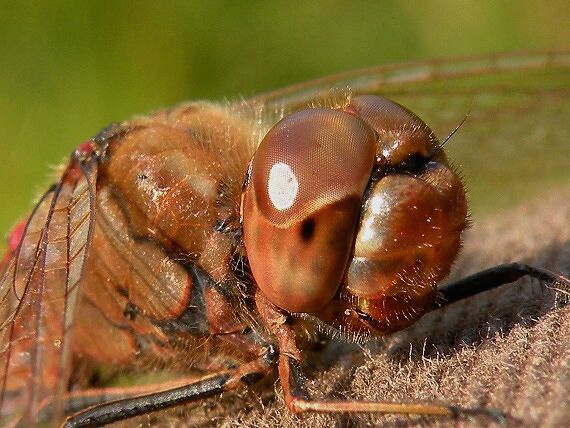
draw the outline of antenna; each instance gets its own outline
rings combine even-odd
[[[465,115],[461,121],[445,139],[437,146],[431,154],[430,157],[434,155],[439,151],[442,150],[445,145],[452,137],[463,125],[466,121],[471,113],[471,112],[473,105],[473,99],[472,101],[468,111]]]

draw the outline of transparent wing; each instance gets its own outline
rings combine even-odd
[[[377,93],[392,97],[398,95],[410,94],[414,96],[427,92],[432,93],[437,92],[437,88],[444,88],[449,91],[460,84],[466,89],[477,90],[477,88],[487,91],[503,78],[499,77],[509,74],[520,78],[508,84],[516,87],[518,82],[522,77],[527,90],[537,86],[525,78],[529,73],[544,72],[550,73],[554,70],[569,72],[570,64],[570,51],[560,51],[558,52],[528,52],[510,53],[448,59],[439,59],[428,61],[385,65],[350,71],[290,86],[250,98],[249,102],[287,110],[291,110],[305,105],[312,100],[329,97],[331,88],[341,89],[348,88],[355,94],[370,94]],[[550,82],[550,87],[557,82]]]
[[[21,242],[8,263],[0,284],[0,416],[4,422],[18,416],[30,423],[37,422],[38,412],[44,400],[59,397],[65,390],[69,376],[71,343],[70,334],[82,277],[93,228],[94,214],[96,167],[96,161],[80,162],[73,159],[65,170],[59,183],[51,188],[38,203],[27,222]]]
[[[427,123],[442,140],[468,115],[466,122],[446,146],[446,150],[465,178],[474,215],[503,209],[524,198],[543,192],[545,188],[569,182],[568,145],[570,138],[570,128],[565,125],[570,114],[570,52],[552,52],[548,53],[521,53],[383,66],[344,73],[260,95],[249,100],[253,105],[263,106],[266,111],[274,111],[278,115],[314,104],[318,105],[334,96],[335,92],[348,92],[352,94],[380,94],[395,100],[413,111]]]

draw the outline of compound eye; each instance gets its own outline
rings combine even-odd
[[[245,191],[243,206],[244,240],[250,265],[255,281],[263,293],[270,301],[283,309],[294,312],[317,312],[333,298],[343,277],[352,246],[363,193],[370,176],[375,155],[375,133],[362,119],[339,110],[309,109],[290,115],[274,126],[264,138],[253,158],[250,179]]]

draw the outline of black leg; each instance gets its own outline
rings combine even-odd
[[[69,428],[99,426],[164,409],[218,395],[225,391],[235,389],[241,386],[252,384],[266,376],[275,363],[276,355],[275,348],[269,347],[265,355],[258,359],[231,370],[225,370],[187,385],[135,397],[127,398],[91,407],[69,417],[63,426]]]
[[[65,415],[72,415],[88,408],[105,404],[116,401],[139,397],[159,391],[173,390],[179,387],[191,384],[199,380],[204,380],[204,377],[201,378],[194,376],[179,378],[169,381],[154,384],[140,385],[125,387],[89,388],[91,389],[80,390],[65,394],[60,401],[59,406]],[[56,418],[56,404],[53,400],[49,399],[41,403],[39,415],[39,419],[40,423],[45,423]],[[223,370],[210,371],[216,373]]]
[[[454,282],[447,284],[438,290],[438,294],[436,300],[429,310],[430,311],[441,308],[458,301],[515,281],[527,275],[549,284],[560,284],[565,287],[570,291],[570,280],[562,275],[550,271],[546,269],[534,267],[525,263],[512,262],[514,263],[503,264],[484,270]]]

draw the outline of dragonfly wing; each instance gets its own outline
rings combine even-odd
[[[381,94],[392,98],[402,94],[409,94],[416,96],[424,91],[435,92],[439,84],[448,90],[462,81],[475,91],[477,87],[488,91],[494,78],[500,80],[510,72],[523,76],[527,73],[531,73],[557,70],[568,70],[570,66],[570,51],[559,51],[561,52],[513,53],[448,59],[444,59],[385,65],[350,71],[290,86],[253,97],[248,100],[252,104],[289,111],[294,110],[321,99],[330,97],[330,88],[347,89],[354,94]]]
[[[58,183],[45,193],[35,208],[26,224],[21,241],[8,264],[0,283],[0,306],[1,310],[0,343],[0,416],[4,418],[19,415],[31,423],[37,422],[38,413],[45,399],[56,400],[66,389],[70,372],[71,344],[70,335],[80,290],[80,283],[85,266],[94,222],[95,186],[97,163],[94,158],[83,162],[73,158]]]

